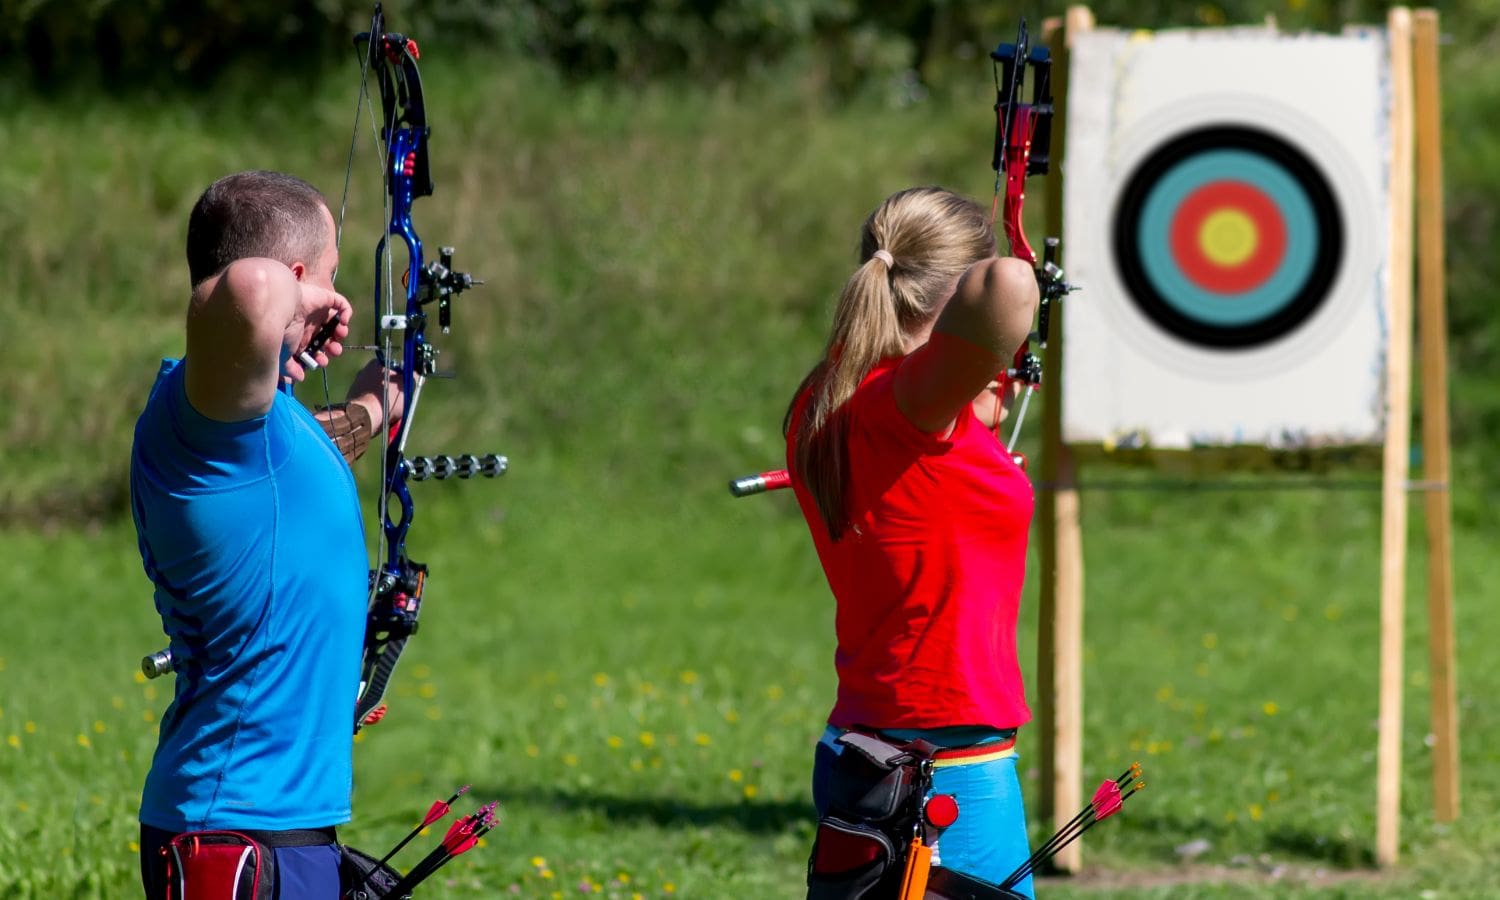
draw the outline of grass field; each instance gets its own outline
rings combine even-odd
[[[476,799],[499,798],[505,820],[494,841],[452,866],[450,885],[431,896],[568,896],[595,889],[607,896],[796,897],[809,835],[808,752],[831,698],[829,599],[785,496],[733,502],[716,486],[683,485],[678,502],[649,503],[634,511],[583,492],[560,493],[520,458],[505,482],[422,492],[431,530],[412,549],[434,568],[424,629],[402,663],[389,719],[366,733],[357,746],[356,820],[343,831],[356,846],[387,847],[433,798],[472,781]],[[1076,894],[1107,874],[1108,895],[1149,897],[1322,896],[1487,896],[1500,832],[1488,810],[1498,798],[1495,715],[1478,698],[1496,678],[1493,621],[1477,603],[1460,604],[1466,817],[1450,828],[1431,822],[1422,611],[1411,610],[1402,869],[1388,876],[1365,878],[1373,832],[1376,498],[1364,495],[1207,497],[1184,494],[1088,498],[1087,766],[1092,780],[1139,758],[1151,785],[1122,815],[1087,838],[1089,872]],[[137,658],[160,641],[126,527],[49,538],[8,533],[16,582],[28,586],[0,668],[0,778],[7,787],[0,836],[0,897],[127,897],[133,875],[134,804],[168,686],[134,677]],[[1496,575],[1478,534],[1458,535],[1458,596],[1477,598]],[[1201,838],[1213,844],[1190,871],[1179,868],[1174,847]],[[1185,876],[1232,881],[1122,889]],[[1023,635],[1029,664],[1033,621]],[[1074,896],[1061,882],[1046,894]]]
[[[410,552],[433,567],[423,628],[398,671],[390,717],[359,739],[351,844],[382,851],[435,799],[468,782],[476,799],[500,799],[504,823],[487,846],[457,862],[428,897],[796,898],[811,834],[810,751],[832,699],[832,606],[800,520],[785,495],[731,501],[723,481],[778,461],[780,408],[820,344],[830,294],[848,273],[856,223],[881,196],[910,183],[942,182],[979,196],[989,189],[987,87],[913,106],[876,91],[836,107],[792,79],[733,88],[568,86],[539,70],[442,64],[424,66],[434,114],[438,194],[416,208],[424,238],[459,245],[459,262],[489,283],[462,299],[448,356],[461,376],[430,388],[412,451],[507,451],[512,472],[499,482],[420,485]],[[1482,468],[1495,443],[1461,407],[1455,551],[1465,816],[1449,827],[1432,822],[1424,608],[1409,606],[1402,866],[1372,874],[1379,498],[1373,491],[1087,493],[1086,765],[1093,781],[1139,758],[1151,785],[1120,817],[1087,836],[1085,876],[1043,884],[1046,897],[1491,897],[1500,842],[1500,722],[1488,697],[1500,683],[1500,624],[1484,605],[1498,572],[1493,480]],[[134,897],[136,801],[171,685],[135,677],[139,658],[162,641],[121,501],[130,427],[159,356],[181,347],[181,228],[197,191],[223,172],[262,165],[305,173],[335,197],[342,175],[351,93],[341,84],[225,89],[215,102],[173,97],[15,102],[0,112],[0,196],[0,262],[14,286],[12,399],[0,414],[7,473],[0,487],[0,541],[16,604],[0,648],[0,899]],[[368,180],[354,193],[341,286],[358,299],[367,293],[377,191]],[[1455,395],[1488,410],[1487,380],[1461,371]],[[1034,668],[1035,578],[1023,612],[1023,665]],[[1022,733],[1023,772],[1035,786],[1035,737]],[[1187,864],[1174,849],[1200,839],[1210,847]],[[1420,598],[1420,551],[1410,581]]]

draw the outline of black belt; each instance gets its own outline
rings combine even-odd
[[[274,849],[316,846],[336,844],[338,840],[335,826],[329,826],[324,828],[275,831],[227,829],[246,836],[267,847]]]
[[[268,848],[275,849],[330,845],[338,842],[335,826],[322,827],[324,828],[280,830],[263,830],[224,828],[203,830],[210,831],[226,831],[242,835],[255,841]],[[179,834],[193,832],[174,832],[143,824],[143,829],[150,829],[155,832],[159,842],[163,845]]]

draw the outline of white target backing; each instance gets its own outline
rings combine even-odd
[[[1123,444],[1173,448],[1250,444],[1277,448],[1381,443],[1387,294],[1388,68],[1384,34],[1375,31],[1339,36],[1287,36],[1260,29],[1142,33],[1102,30],[1081,34],[1070,49],[1064,247],[1068,279],[1084,289],[1065,300],[1064,439],[1071,443]]]

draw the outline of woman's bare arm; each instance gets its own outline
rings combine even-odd
[[[894,387],[897,406],[916,427],[929,434],[949,431],[964,406],[971,403],[1001,371],[1010,365],[1014,354],[1031,330],[1040,293],[1032,267],[1019,259],[993,257],[977,262],[961,277],[953,295],[939,315],[927,342],[907,356],[897,373]]]

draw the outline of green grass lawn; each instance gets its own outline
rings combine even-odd
[[[788,496],[732,501],[719,485],[675,485],[676,499],[621,503],[621,491],[561,490],[522,457],[500,483],[422,486],[412,552],[433,567],[423,628],[398,670],[389,718],[358,739],[355,818],[342,835],[369,850],[389,847],[433,800],[468,782],[475,800],[499,799],[503,823],[486,846],[455,863],[428,896],[797,897],[810,834],[809,752],[831,700],[831,603]],[[1497,563],[1482,560],[1483,534],[1457,534],[1465,815],[1451,827],[1432,822],[1423,608],[1410,606],[1401,868],[1385,876],[1366,876],[1373,839],[1378,498],[1373,494],[1123,494],[1087,496],[1086,771],[1091,782],[1140,759],[1150,785],[1119,817],[1088,834],[1084,877],[1045,883],[1046,896],[1217,897],[1262,896],[1486,896],[1500,831],[1489,809],[1500,795],[1495,764],[1496,717],[1479,699],[1495,681],[1495,623],[1478,601]],[[26,585],[0,661],[0,803],[0,897],[129,897],[135,876],[135,803],[171,682],[142,682],[136,661],[161,640],[128,525],[87,532],[5,534],[16,585]],[[1185,869],[1173,848],[1199,838],[1212,846]],[[1034,737],[1022,735],[1026,784],[1036,790]],[[1022,643],[1029,670],[1036,628],[1030,593]]]

